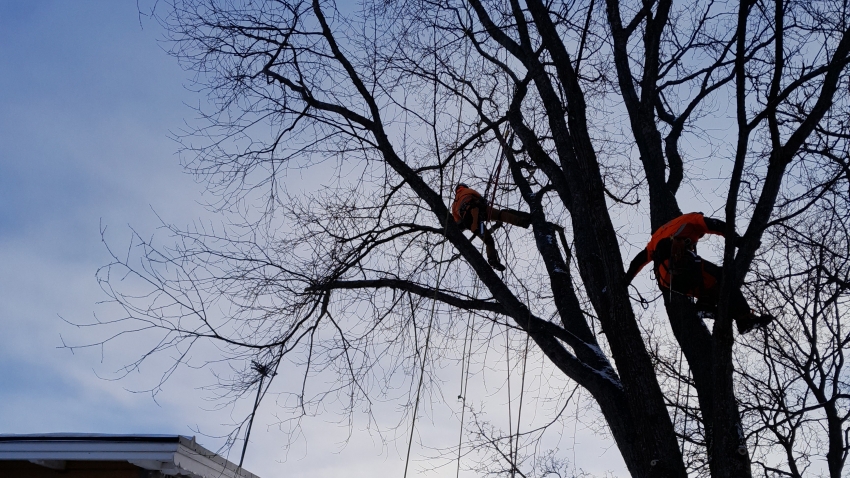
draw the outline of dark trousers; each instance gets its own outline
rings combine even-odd
[[[501,264],[491,231],[486,228],[484,224],[487,221],[503,222],[525,228],[528,228],[531,221],[530,214],[510,209],[498,209],[485,204],[476,204],[466,208],[459,224],[463,227],[470,229],[477,237],[481,238],[484,243],[488,261],[492,265],[497,264]]]
[[[720,295],[720,286],[723,276],[722,267],[695,256],[697,260],[693,261],[685,267],[680,267],[672,276],[670,288],[658,283],[665,296],[665,302],[667,301],[671,292],[691,296],[697,299],[696,305],[698,310],[716,314]],[[743,321],[747,322],[751,321],[752,314],[750,306],[740,289],[735,289],[730,297],[729,312],[732,318],[737,322]]]

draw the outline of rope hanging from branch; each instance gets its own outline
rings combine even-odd
[[[512,146],[514,138],[513,132],[508,136],[509,127],[506,123],[504,133],[501,134],[499,145],[499,152],[493,170],[489,176],[487,184],[485,189],[484,198],[488,205],[492,206],[495,200],[504,161],[507,154],[505,149]],[[507,135],[507,141],[505,139]]]
[[[444,260],[445,241],[441,241],[440,260],[437,270],[437,276],[432,303],[423,354],[421,362],[420,371],[411,423],[411,428],[406,455],[403,477],[407,478],[414,435],[425,369],[429,347],[437,300],[437,296],[444,274],[443,268]],[[434,101],[433,105],[434,121],[434,128],[436,128],[437,116],[437,104],[436,99],[438,91],[437,79],[435,74],[434,81]],[[460,123],[462,119],[463,95],[462,87],[458,119],[456,141],[460,134]],[[446,217],[444,219],[443,236],[445,237],[451,215],[451,209],[447,209]],[[434,44],[434,61],[435,73],[437,68],[436,27],[435,22]],[[439,152],[439,145],[435,130],[435,145],[438,165],[442,163]],[[456,168],[454,165],[451,170],[450,188],[454,187]],[[466,74],[468,54],[464,59],[464,79]]]

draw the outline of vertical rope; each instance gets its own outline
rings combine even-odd
[[[516,432],[516,445],[514,446],[513,467],[514,474],[517,470],[516,463],[517,465],[520,436],[520,427],[524,395],[524,389],[526,374],[528,353],[530,336],[526,331],[525,344],[523,358],[520,395],[518,409]],[[526,289],[526,299],[529,309],[529,323],[531,314],[530,307],[530,301],[528,296],[528,292]]]
[[[510,368],[511,368],[509,351],[510,347],[509,338],[510,327],[508,327],[506,322],[505,335],[505,344],[506,348],[505,352],[507,375],[508,412],[509,450],[508,456],[513,458],[514,454],[513,445],[514,441],[513,437],[512,420],[512,407],[511,384],[511,377]],[[511,471],[511,476],[514,477],[516,468],[512,458],[510,461]]]
[[[681,441],[681,450],[684,457],[684,448],[685,442],[685,438],[687,431],[688,418],[688,414],[689,392],[690,386],[689,382],[686,382],[685,396],[685,400],[683,412],[683,425]],[[690,378],[690,372],[687,377]]]
[[[467,324],[462,360],[461,389],[460,396],[462,409],[461,410],[457,458],[456,477],[459,478],[463,436],[463,427],[465,418],[466,400],[468,389],[469,371],[471,363],[472,347],[471,336],[474,331],[474,314],[470,314],[470,320]],[[474,290],[477,290],[478,282],[476,278]],[[469,342],[469,349],[467,353],[467,342]]]
[[[461,411],[459,431],[458,447],[456,471],[456,478],[459,478],[462,449],[467,392],[472,349],[471,337],[474,332],[474,314],[470,313],[470,318],[467,323],[461,359],[462,368],[459,398],[461,401]],[[465,92],[469,53],[469,43],[467,42],[464,57],[462,80],[459,100],[458,117],[455,139],[455,145],[459,143]],[[478,286],[479,285],[477,276],[476,275],[473,287],[473,297],[477,296]],[[453,179],[450,186],[454,187],[454,181]]]
[[[424,372],[428,354],[437,300],[437,295],[442,281],[445,276],[443,269],[445,245],[445,240],[441,241],[440,260],[437,270],[437,279],[432,300],[432,304],[421,365],[411,424],[411,430],[406,455],[403,478],[407,478],[411,452],[421,394],[421,390],[424,378]],[[436,127],[437,119],[437,96],[438,92],[437,73],[437,43],[436,26],[437,20],[436,17],[433,25],[434,47],[434,78],[433,82],[434,90],[433,101],[434,135],[436,152],[438,164],[442,164]],[[451,209],[448,209],[444,219],[443,236],[445,238],[448,222],[451,215]],[[450,188],[454,185],[455,181],[456,166],[451,168]],[[459,136],[461,118],[459,113],[457,135]],[[465,59],[464,77],[466,73],[466,61]],[[461,113],[463,103],[461,103]]]
[[[491,194],[490,205],[495,204],[496,195],[499,185],[503,164],[507,154],[506,149],[512,147],[514,136],[513,132],[508,135],[509,128],[506,124],[504,135],[503,133],[500,143],[505,142],[502,146],[502,153],[494,178],[494,186]]]
[[[677,369],[677,386],[675,404],[673,420],[674,427],[675,426],[679,409],[679,405],[681,386],[681,376],[682,360],[683,354],[681,348],[679,354],[679,359]]]
[[[508,133],[509,126],[506,123],[504,133],[500,133],[497,128],[496,133],[499,140],[499,147],[496,162],[494,165],[494,171],[489,175],[488,180],[483,197],[491,207],[494,202],[503,164],[506,154],[505,148],[510,146],[505,139]],[[510,141],[512,143],[513,134]]]

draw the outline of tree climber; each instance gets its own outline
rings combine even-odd
[[[722,279],[722,268],[696,255],[696,242],[706,234],[717,234],[725,237],[726,225],[723,221],[709,217],[697,212],[682,215],[663,225],[654,232],[647,246],[631,262],[624,281],[627,286],[647,263],[654,260],[654,269],[659,286],[667,303],[672,292],[696,298],[698,310],[716,314],[720,291],[720,283]],[[732,295],[729,310],[736,323],[739,333],[744,334],[754,329],[769,324],[774,318],[767,314],[758,316],[754,314],[740,289],[736,289]],[[736,233],[735,243],[740,239]]]
[[[452,215],[458,226],[472,231],[474,237],[478,237],[484,242],[488,261],[493,268],[499,271],[505,271],[505,266],[500,262],[492,235],[492,230],[498,228],[502,222],[525,228],[529,227],[531,223],[531,217],[529,213],[508,209],[498,209],[488,205],[479,193],[463,183],[459,183],[455,190],[456,195],[452,207]],[[496,225],[491,229],[487,229],[483,223],[487,221],[495,221]]]

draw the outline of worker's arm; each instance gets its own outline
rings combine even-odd
[[[628,286],[640,271],[650,260],[647,249],[644,249],[634,257],[631,262],[628,270],[625,277],[624,281],[624,285]]]
[[[727,230],[727,225],[724,221],[717,219],[709,217],[704,217],[704,221],[707,229],[707,233],[712,234],[720,235],[725,237]],[[734,243],[736,244],[740,241],[740,237],[736,231],[734,239]]]

